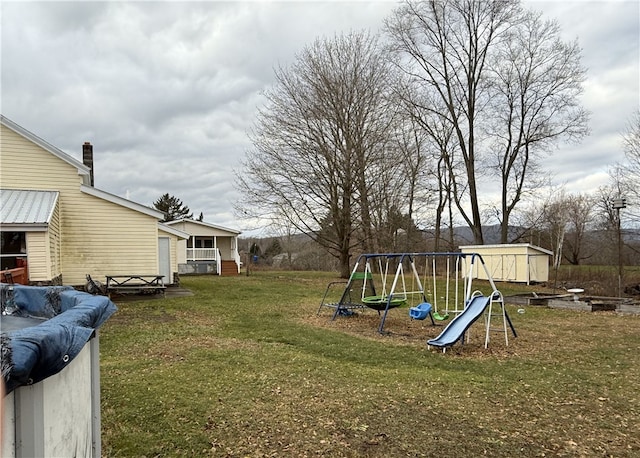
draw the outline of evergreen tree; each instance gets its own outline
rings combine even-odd
[[[170,196],[167,192],[154,202],[154,207],[158,210],[164,213],[165,217],[162,222],[172,221],[185,218],[190,219],[193,217],[193,213],[191,213],[189,207],[183,204],[181,200],[174,196]]]

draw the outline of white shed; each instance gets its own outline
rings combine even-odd
[[[493,280],[498,281],[506,281],[530,284],[531,283],[547,282],[549,278],[549,264],[553,253],[543,248],[526,243],[516,244],[474,245],[460,247],[461,253],[476,253],[480,254]],[[474,269],[473,278],[488,279],[484,270],[478,264]]]

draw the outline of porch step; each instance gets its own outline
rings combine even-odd
[[[238,269],[236,263],[233,261],[221,261],[221,270],[220,275],[223,276],[237,276],[238,274]]]

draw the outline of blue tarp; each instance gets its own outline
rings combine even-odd
[[[54,286],[50,287],[38,287],[0,284],[3,315],[0,319],[2,362],[2,373],[7,393],[20,386],[38,382],[61,371],[76,357],[98,328],[116,311],[116,306],[105,296],[95,296],[67,287]],[[12,311],[12,305],[18,309]]]

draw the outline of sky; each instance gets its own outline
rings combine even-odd
[[[0,63],[0,110],[3,115],[81,161],[82,144],[89,140],[94,146],[94,171],[96,188],[150,206],[165,192],[177,197],[197,216],[202,212],[207,222],[259,235],[261,226],[235,217],[232,205],[239,197],[234,187],[235,172],[242,173],[241,162],[251,145],[247,133],[252,127],[257,109],[264,104],[262,93],[274,83],[274,68],[291,64],[302,49],[318,38],[361,29],[377,32],[397,4],[389,1],[151,2],[146,1],[96,2],[30,2],[1,0],[0,7],[1,34]],[[562,144],[545,162],[557,185],[565,185],[569,192],[591,192],[607,182],[607,168],[624,159],[620,137],[632,115],[640,106],[640,1],[531,1],[523,3],[526,7],[542,11],[546,18],[559,20],[565,41],[578,39],[587,73],[582,103],[591,112],[590,135],[579,144]]]

